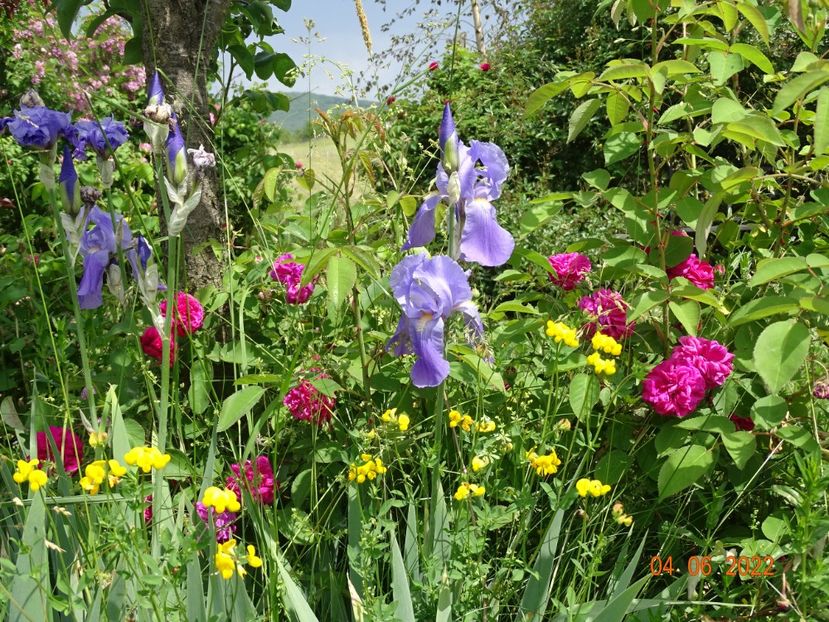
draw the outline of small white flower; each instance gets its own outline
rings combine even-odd
[[[198,169],[215,167],[215,156],[213,153],[207,152],[201,144],[198,149],[189,148],[187,151],[190,155],[194,164]]]

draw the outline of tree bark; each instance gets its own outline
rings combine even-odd
[[[208,151],[213,151],[213,130],[209,120],[207,85],[208,72],[215,61],[219,35],[232,0],[142,0],[144,14],[143,53],[148,76],[157,69],[166,79],[164,85],[168,95],[173,95],[173,107],[179,118],[188,148],[196,148],[202,143]],[[221,190],[214,170],[208,169],[202,183],[203,192],[200,205],[192,212],[182,234],[188,286],[193,290],[209,285],[220,286],[222,279],[221,258],[216,256],[210,242],[217,242],[224,250],[226,238],[224,211],[221,205]]]
[[[478,0],[471,0],[471,5],[473,22],[476,38],[477,51],[485,61],[486,59],[486,52],[483,29]]]

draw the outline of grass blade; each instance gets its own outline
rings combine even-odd
[[[415,622],[415,618],[414,613],[407,573],[402,554],[395,535],[394,531],[390,531],[391,547],[392,575],[392,586],[394,601],[398,604],[395,612],[396,618],[402,622]]]
[[[552,519],[541,545],[533,569],[533,575],[528,582],[521,602],[519,615],[517,619],[520,622],[532,620],[540,620],[543,616],[549,600],[554,563],[555,553],[557,546],[564,514],[563,510],[558,510]]]

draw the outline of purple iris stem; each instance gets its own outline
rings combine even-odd
[[[165,314],[162,336],[161,387],[158,405],[157,445],[160,452],[165,453],[168,422],[168,414],[170,398],[170,347],[173,313],[169,312]],[[177,268],[180,263],[178,242],[180,236],[170,236],[168,240],[167,279],[167,289],[166,293],[167,309],[171,310],[176,308],[174,297],[177,290]],[[154,471],[153,494],[153,516],[162,517],[170,514],[162,512],[162,500],[170,496],[163,494],[164,480]],[[156,162],[156,181],[162,185],[161,196],[165,219],[169,222],[171,211],[167,192],[163,190],[163,165],[157,157]],[[152,551],[154,555],[160,555],[161,543],[158,530],[160,521],[154,521],[153,526]]]
[[[70,246],[65,233],[60,216],[56,191],[53,189],[48,191],[54,219],[63,251],[65,268],[69,293],[73,308],[84,380],[89,408],[90,421],[97,422],[97,413],[89,359],[83,319],[81,312],[74,268]]]

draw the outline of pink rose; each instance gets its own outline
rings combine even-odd
[[[579,253],[556,254],[547,258],[556,275],[549,274],[550,281],[568,291],[574,289],[576,285],[584,279],[586,274],[592,269],[591,263],[587,257]]]
[[[150,326],[145,330],[140,339],[142,349],[146,355],[156,359],[160,364],[162,361],[162,339],[160,333],[154,326]],[[175,341],[171,335],[170,346],[170,353],[169,366],[172,367],[175,359]]]
[[[608,289],[600,289],[590,295],[582,297],[578,304],[579,308],[590,316],[591,321],[583,327],[586,335],[591,338],[597,329],[617,340],[628,337],[632,334],[636,323],[627,323],[626,315],[629,306],[619,293]]]
[[[682,262],[675,266],[667,269],[667,274],[670,279],[678,277],[683,277],[687,279],[697,287],[704,290],[713,288],[714,284],[714,269],[708,262],[700,260],[696,254],[694,252]]]
[[[176,303],[177,311],[174,316],[172,323],[179,337],[194,333],[202,327],[204,319],[204,309],[198,300],[193,296],[182,291],[176,293]],[[166,318],[167,304],[167,299],[161,301],[159,307],[162,316]]]
[[[643,400],[647,402],[661,415],[671,415],[679,417],[683,417],[694,411],[705,396],[706,388],[705,380],[697,368],[677,359],[667,359],[653,368],[643,382]]]
[[[707,390],[721,386],[732,372],[734,355],[716,341],[690,336],[684,336],[679,339],[680,345],[673,350],[670,358],[682,361],[686,364],[697,368],[705,380]]]

